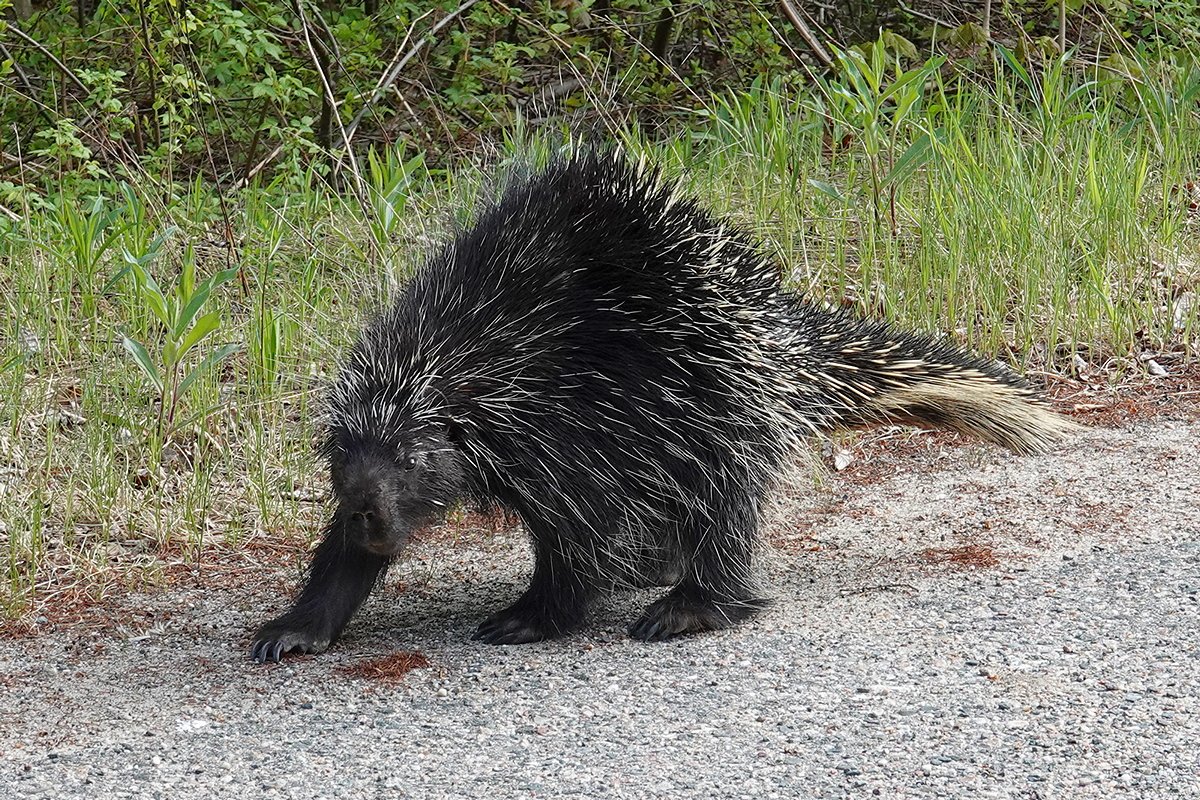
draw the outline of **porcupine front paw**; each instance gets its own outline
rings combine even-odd
[[[328,649],[333,637],[322,626],[295,618],[290,615],[285,615],[263,625],[256,633],[251,648],[251,658],[258,663],[279,662],[283,654],[294,651],[307,654],[318,653]]]
[[[717,600],[709,595],[675,590],[648,607],[629,629],[630,637],[646,641],[661,641],[683,634],[694,633],[731,627],[752,616],[769,605],[769,601],[758,598],[750,598],[734,600]]]

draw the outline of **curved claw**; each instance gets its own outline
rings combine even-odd
[[[747,598],[730,601],[720,601],[702,598],[691,598],[671,593],[649,606],[629,628],[630,637],[646,641],[662,641],[681,635],[727,628],[751,616],[769,605],[768,601],[760,598]]]
[[[536,620],[528,617],[511,608],[494,614],[483,621],[472,635],[472,639],[495,645],[532,643],[556,637],[559,633],[558,629],[542,625]]]
[[[279,663],[283,655],[293,651],[307,654],[320,652],[326,649],[331,642],[332,637],[301,628],[294,628],[275,621],[264,626],[259,630],[251,647],[251,659],[258,663]]]
[[[681,634],[687,632],[688,628],[680,623],[671,624],[661,616],[653,615],[648,613],[636,620],[629,628],[629,635],[633,638],[645,641],[663,641]]]

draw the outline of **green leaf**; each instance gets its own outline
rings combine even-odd
[[[996,47],[1004,60],[1027,88],[1033,91],[1035,87],[1034,83],[1029,73],[1023,65],[1017,59],[1011,50],[997,43]]]
[[[120,428],[125,428],[130,431],[142,431],[144,426],[143,423],[118,415],[102,411],[97,415],[99,419],[113,426]]]
[[[865,71],[867,77],[871,84],[872,90],[877,93],[880,87],[886,67],[886,48],[884,43],[882,30],[878,41],[871,48],[870,69]]]
[[[136,364],[150,381],[157,391],[163,392],[163,383],[158,371],[144,346],[140,343],[123,334],[122,341],[125,348],[132,356]]]
[[[178,339],[183,336],[196,315],[207,301],[211,291],[208,286],[202,284],[190,297],[177,318],[171,332],[174,338]]]
[[[852,49],[841,54],[842,71],[849,80],[855,93],[861,98],[867,98],[873,95],[872,89],[877,83],[869,78],[870,67],[865,58],[858,52]]]
[[[424,164],[425,154],[421,152],[403,164],[402,171],[407,178],[409,176]]]
[[[242,348],[240,344],[235,343],[225,345],[209,353],[180,383],[177,390],[177,396],[183,396],[194,381],[230,355]]]
[[[21,353],[16,353],[0,363],[0,374],[1,374],[15,367],[24,360],[24,355]]]
[[[179,346],[176,358],[181,360],[185,354],[208,335],[219,327],[220,323],[219,313],[214,311],[202,316],[185,336]]]
[[[172,331],[171,312],[167,300],[149,275],[145,275],[146,282],[141,288],[141,293],[144,301],[154,315],[167,331]]]
[[[220,409],[226,403],[220,402],[211,406],[202,409],[188,416],[174,426],[175,430],[185,430],[207,418]]]
[[[189,297],[172,330],[173,336],[178,339],[182,336],[196,315],[205,304],[214,289],[226,283],[238,274],[238,269],[234,267],[219,272],[202,282]]]
[[[130,274],[133,268],[131,264],[127,264],[108,280],[101,290],[101,294],[107,294],[126,276]]]
[[[159,234],[148,244],[146,252],[143,258],[146,261],[140,263],[147,263],[157,257],[165,243],[178,230],[178,226],[170,225]]]
[[[177,292],[181,300],[191,296],[195,290],[195,259],[193,246],[189,243],[186,248],[177,285]]]
[[[807,182],[811,186],[818,191],[840,202],[845,202],[845,195],[836,187],[829,183],[813,178],[809,178]]]
[[[879,44],[885,46],[903,58],[914,59],[918,58],[918,53],[917,49],[913,43],[904,37],[891,31],[885,30],[881,32]]]
[[[974,22],[968,22],[952,30],[945,40],[954,47],[964,49],[981,46],[987,43],[988,38],[982,27]]]
[[[890,98],[903,91],[908,90],[908,94],[915,99],[923,93],[924,85],[931,75],[937,71],[945,61],[944,57],[938,56],[932,58],[923,65],[901,73],[897,78],[883,93],[883,99]]]

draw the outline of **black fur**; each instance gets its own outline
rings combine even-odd
[[[1019,386],[1015,376],[952,348],[816,308],[782,292],[778,270],[750,238],[616,155],[587,154],[519,181],[415,276],[390,310],[366,326],[332,393],[327,453],[338,506],[295,608],[257,632],[252,652],[256,660],[276,660],[287,650],[320,651],[335,639],[411,531],[436,519],[461,498],[499,505],[519,515],[533,542],[536,562],[530,586],[518,600],[481,623],[474,637],[490,643],[520,643],[559,636],[578,627],[595,595],[615,585],[638,585],[668,574],[674,586],[630,627],[633,637],[652,640],[735,624],[764,606],[753,580],[752,564],[761,509],[768,493],[806,434],[899,413],[871,410],[872,397],[918,383],[922,369],[872,370],[877,351],[947,361],[946,373],[983,370],[981,381]],[[944,409],[927,401],[908,416],[937,422]]]

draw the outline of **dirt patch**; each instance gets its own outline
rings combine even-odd
[[[1112,385],[1094,380],[1058,377],[1046,388],[1045,393],[1056,409],[1086,425],[1112,427],[1137,419],[1148,419],[1172,413],[1190,421],[1200,417],[1200,364],[1182,366],[1176,374],[1155,378],[1143,378]]]
[[[929,547],[917,552],[917,559],[925,565],[942,565],[953,568],[976,570],[994,568],[1000,565],[1000,560],[992,546],[984,544],[967,544],[953,547]]]
[[[428,669],[432,667],[431,663],[425,655],[416,651],[398,651],[386,656],[367,660],[342,668],[340,671],[351,676],[377,682],[390,683],[399,682],[412,671],[416,669]]]
[[[518,525],[520,520],[514,515],[506,514],[500,508],[486,511],[470,510],[454,511],[444,523],[427,526],[413,533],[410,543],[447,544],[464,543],[479,544]]]

